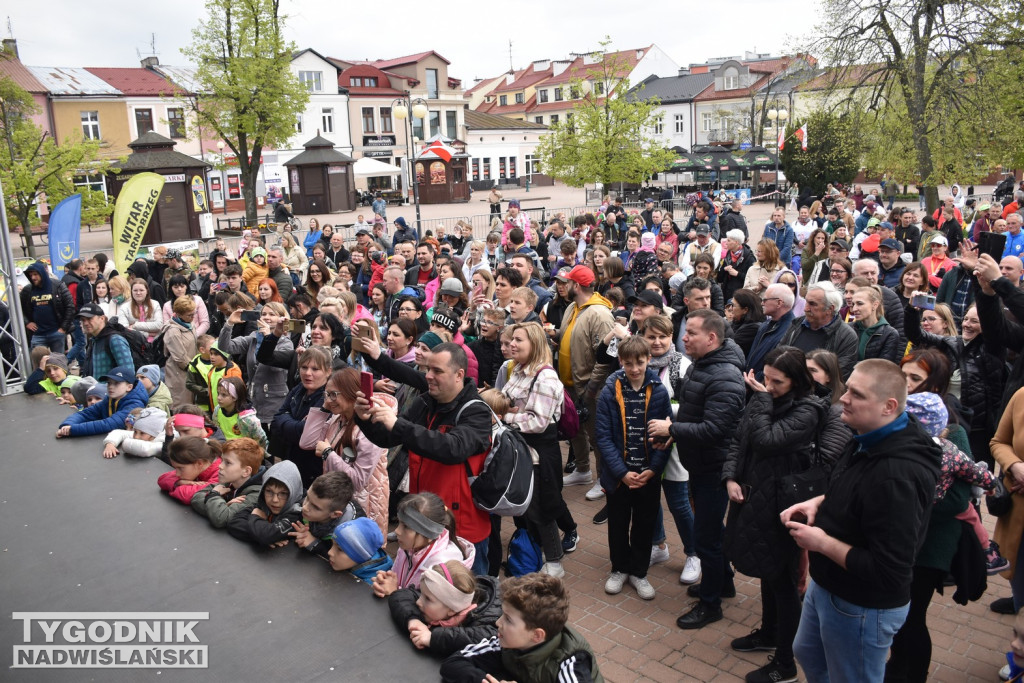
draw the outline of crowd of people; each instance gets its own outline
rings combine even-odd
[[[178,252],[159,247],[118,275],[105,258],[71,262],[62,281],[35,263],[21,297],[33,349],[29,393],[49,392],[75,409],[57,430],[57,438],[104,434],[103,456],[161,457],[172,466],[159,487],[238,537],[268,548],[294,544],[367,581],[416,647],[450,657],[441,668],[445,681],[495,679],[600,680],[599,667],[586,640],[566,624],[565,561],[581,540],[562,488],[585,485],[587,500],[604,500],[592,523],[607,524],[608,594],[630,587],[644,600],[656,600],[648,569],[671,558],[663,508],[671,514],[683,554],[679,581],[694,601],[676,625],[692,631],[724,618],[723,603],[736,595],[734,572],[761,580],[762,624],[731,643],[734,650],[773,652],[747,681],[792,681],[799,662],[809,680],[926,680],[932,654],[925,614],[932,596],[952,574],[961,603],[981,597],[987,574],[1009,577],[1014,598],[993,603],[993,610],[1015,614],[1024,602],[1024,572],[1016,573],[1024,527],[1024,447],[1016,443],[1024,365],[1021,214],[981,205],[972,216],[950,196],[933,216],[890,206],[856,189],[837,195],[831,207],[800,205],[791,223],[780,206],[754,240],[741,203],[699,200],[690,216],[674,216],[651,201],[635,216],[610,197],[598,212],[537,223],[513,199],[480,241],[466,223],[422,235],[402,218],[358,225],[353,240],[314,219],[302,244],[286,229],[273,247],[251,232],[232,250],[221,239],[193,273]],[[534,459],[534,492],[505,556],[501,519],[476,505],[472,486],[503,428],[518,432]],[[1007,498],[992,540],[981,523],[978,499]],[[977,247],[985,232],[1006,234],[1003,254]],[[496,583],[502,565],[523,577]]]

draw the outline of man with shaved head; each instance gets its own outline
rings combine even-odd
[[[846,393],[841,397],[842,419],[854,434],[835,466],[824,495],[789,507],[780,516],[797,545],[809,551],[811,580],[805,596],[800,625],[792,648],[808,680],[882,681],[891,643],[907,618],[915,574],[914,561],[924,539],[942,459],[942,448],[906,410],[907,388],[898,365],[882,359],[860,361],[846,383]]]

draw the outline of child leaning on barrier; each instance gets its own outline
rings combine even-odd
[[[267,470],[262,466],[265,455],[263,449],[254,439],[240,438],[225,443],[221,450],[221,461],[218,471],[218,484],[198,490],[192,497],[191,506],[196,512],[208,518],[214,528],[225,528],[236,512],[247,506],[255,506],[261,490],[263,474]]]

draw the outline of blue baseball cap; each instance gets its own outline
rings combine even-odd
[[[100,381],[109,382],[122,382],[130,384],[135,384],[136,376],[132,368],[127,366],[118,366],[99,378]]]

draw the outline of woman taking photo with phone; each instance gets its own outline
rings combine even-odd
[[[313,451],[323,461],[323,472],[344,471],[352,481],[354,491],[353,498],[380,528],[383,536],[387,537],[388,523],[388,509],[390,493],[387,465],[387,450],[370,442],[356,425],[354,417],[354,406],[357,392],[361,390],[361,373],[353,368],[345,368],[333,372],[324,389],[322,407],[310,411],[306,418],[299,447]]]
[[[294,348],[290,337],[287,333],[276,337],[270,332],[289,317],[283,303],[269,302],[262,307],[256,330],[244,336],[233,337],[234,326],[242,323],[242,310],[236,310],[228,318],[220,334],[218,341],[218,347],[234,356],[244,356],[251,402],[265,431],[269,436],[274,415],[288,391],[287,368],[294,354]],[[268,348],[263,352],[271,357],[272,362],[262,362],[257,359],[257,353],[265,343]]]

